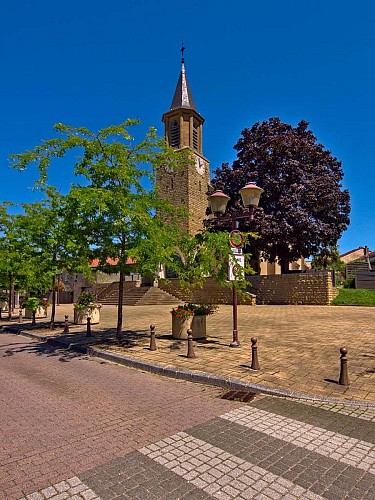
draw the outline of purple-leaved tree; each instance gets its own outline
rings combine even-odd
[[[221,189],[232,198],[227,208],[234,211],[240,202],[238,190],[251,180],[264,189],[259,207],[255,212],[254,222],[244,222],[244,229],[258,232],[259,238],[251,243],[251,253],[258,257],[260,252],[271,262],[278,261],[281,265],[282,272],[287,272],[290,262],[302,257],[307,257],[318,253],[322,247],[334,246],[349,223],[350,199],[348,190],[342,188],[343,172],[340,161],[321,145],[308,127],[308,122],[302,121],[295,127],[281,122],[279,118],[272,118],[261,123],[257,122],[250,129],[246,127],[234,148],[237,152],[237,158],[231,166],[227,163],[216,169],[212,183],[215,189]]]

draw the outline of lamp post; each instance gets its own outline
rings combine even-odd
[[[251,182],[239,190],[244,207],[245,208],[240,211],[235,212],[229,215],[224,215],[226,210],[227,204],[230,199],[231,198],[220,190],[217,190],[212,194],[208,198],[211,209],[215,216],[217,224],[230,221],[232,231],[236,230],[240,219],[246,219],[253,220],[254,209],[258,206],[260,197],[263,191],[263,190]],[[233,338],[230,347],[240,347],[241,345],[238,338],[237,317],[237,306],[238,302],[237,289],[233,281],[232,291],[233,295]],[[243,254],[241,249],[234,249],[232,244],[232,254]]]

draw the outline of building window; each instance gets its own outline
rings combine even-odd
[[[179,148],[180,144],[180,134],[178,122],[176,120],[172,123],[171,130],[171,137],[170,146],[173,148]]]
[[[199,179],[198,189],[199,187],[199,192],[201,192],[201,187],[202,189],[201,182]]]
[[[198,150],[198,124],[195,120],[193,123],[193,148],[196,150]]]

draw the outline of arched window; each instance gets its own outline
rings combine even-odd
[[[170,146],[173,148],[179,148],[180,144],[180,136],[179,125],[177,121],[176,120],[172,122],[171,129],[171,137]]]

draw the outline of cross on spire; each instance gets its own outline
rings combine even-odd
[[[177,84],[175,92],[170,109],[174,109],[187,108],[196,111],[196,110],[193,98],[187,79],[185,69],[184,60],[184,56],[185,46],[183,42],[180,51],[181,51],[182,57],[181,64],[182,64],[180,76]]]

